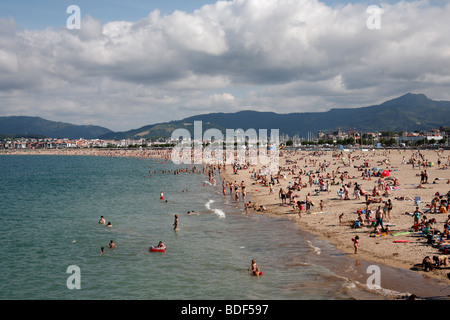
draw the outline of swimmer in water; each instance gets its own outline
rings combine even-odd
[[[99,221],[99,224],[105,224],[106,221],[105,220],[103,216],[102,215]]]
[[[160,193],[160,199],[163,200],[164,199],[164,195],[162,191]]]
[[[251,271],[253,275],[257,276],[261,275],[262,272],[261,272],[259,268],[256,264],[256,261],[253,259],[251,264],[249,268],[248,267],[248,271]]]
[[[111,222],[108,222],[107,225],[107,227],[112,227],[112,226]]]
[[[157,248],[166,249],[166,246],[161,242],[163,241],[160,241],[157,246]]]
[[[108,245],[109,248],[115,248],[116,247],[114,243],[113,244],[113,240],[110,240],[110,243]]]
[[[178,215],[175,215],[175,218],[173,226],[174,227],[174,231],[177,231],[178,229]]]

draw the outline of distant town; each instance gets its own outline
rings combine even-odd
[[[358,146],[381,147],[409,147],[432,146],[449,147],[449,141],[450,131],[445,127],[440,129],[431,129],[427,131],[403,132],[382,131],[376,132],[361,132],[354,130],[343,130],[339,129],[335,131],[325,132],[319,132],[315,134],[311,134],[306,138],[301,138],[297,136],[280,135],[280,144],[286,147],[298,147],[315,145],[326,146]],[[76,139],[39,137],[25,136],[16,135],[12,137],[2,137],[0,140],[0,149],[4,150],[31,149],[54,149],[77,148],[163,148],[172,147],[180,141],[168,138],[148,139],[128,139],[118,140],[86,139],[82,138]],[[203,141],[204,144],[210,141]]]

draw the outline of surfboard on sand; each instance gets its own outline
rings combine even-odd
[[[411,231],[406,231],[404,232],[399,232],[391,234],[394,236],[397,236],[410,234],[413,232]]]

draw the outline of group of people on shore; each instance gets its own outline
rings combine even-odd
[[[318,156],[322,156],[326,154],[315,155],[310,152],[284,151],[286,160],[284,164],[280,165],[277,173],[269,175],[264,167],[250,171],[256,185],[268,187],[270,196],[274,194],[274,186],[280,185],[278,192],[281,206],[290,206],[299,213],[299,219],[306,208],[311,209],[311,190],[313,186],[316,196],[325,192],[329,195],[333,186],[336,191],[339,200],[353,200],[365,199],[365,211],[364,207],[357,211],[358,217],[351,226],[360,228],[367,227],[371,228],[367,235],[378,236],[392,233],[391,226],[395,231],[395,200],[414,200],[414,196],[393,196],[397,191],[405,188],[405,182],[401,183],[396,173],[400,170],[404,171],[403,167],[394,167],[391,161],[391,151],[385,150],[382,155],[377,151],[353,155],[353,153],[333,152],[331,161],[317,159]],[[430,171],[434,164],[426,158],[421,151],[415,151],[408,161],[404,155],[401,165],[412,164],[413,168],[420,168],[420,184],[430,184]],[[435,214],[449,212],[448,200],[445,200],[445,195],[434,196],[427,209],[429,213]],[[450,162],[450,157],[442,161],[442,151],[436,151],[438,167],[431,171],[448,169]],[[434,220],[430,218],[427,222],[421,221],[420,230],[427,234],[435,232]],[[444,241],[450,240],[448,236],[449,223],[445,223],[441,229],[437,231]],[[349,168],[353,165],[361,173],[360,177],[351,176]],[[357,254],[360,241],[359,237],[352,237],[353,245]],[[339,217],[339,225],[344,225],[344,212]],[[322,197],[320,211],[313,214],[323,212],[324,202]],[[292,181],[288,187],[283,187],[289,177]],[[357,166],[355,161],[362,161],[363,165]],[[297,194],[302,191],[306,191],[304,196]],[[338,165],[333,171],[331,165]],[[363,185],[371,186],[366,190]],[[377,160],[371,160],[372,157],[377,157]],[[404,175],[399,175],[403,179]],[[318,206],[315,211],[319,211]]]

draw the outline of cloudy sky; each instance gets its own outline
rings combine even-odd
[[[273,111],[278,113],[324,111],[335,108],[373,105],[409,92],[422,93],[435,100],[450,100],[450,0],[379,1],[313,0],[234,0],[230,1],[198,0],[50,0],[32,1],[19,0],[0,2],[0,116],[18,115],[39,116],[51,120],[104,126],[117,131],[137,128],[148,124],[179,119],[201,113],[247,110]],[[76,12],[66,10],[71,4],[80,7],[79,29],[75,28]]]

